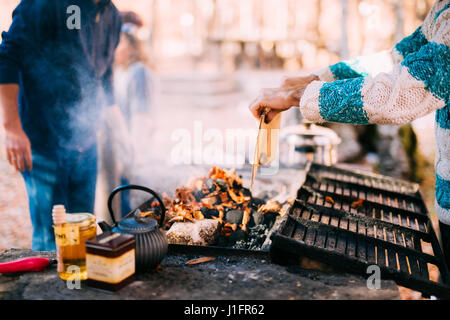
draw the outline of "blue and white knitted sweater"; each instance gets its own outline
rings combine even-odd
[[[402,125],[436,110],[436,121],[435,132],[437,144],[437,151],[435,163],[436,175],[436,209],[440,221],[450,225],[450,108],[449,104],[450,90],[450,0],[441,0],[436,2],[421,26],[411,35],[403,39],[391,50],[351,61],[341,62],[316,72],[320,80],[312,82],[305,90],[300,102],[301,111],[306,119],[316,122],[324,121],[357,124],[387,124]]]

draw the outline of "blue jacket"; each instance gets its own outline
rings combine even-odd
[[[61,148],[80,150],[90,147],[96,142],[95,132],[101,109],[106,104],[113,105],[112,80],[112,67],[114,59],[114,52],[120,38],[121,21],[119,13],[110,0],[101,0],[97,6],[93,0],[22,0],[13,13],[13,22],[8,31],[2,33],[2,42],[0,46],[0,84],[19,83],[19,112],[23,128],[31,142],[33,152],[47,153],[61,152]],[[74,13],[67,8],[72,5],[79,6],[81,20],[80,29],[69,29],[67,22]]]

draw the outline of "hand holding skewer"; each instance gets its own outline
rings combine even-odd
[[[265,123],[270,123],[278,113],[288,110],[293,106],[299,106],[299,103],[305,89],[313,80],[318,80],[317,76],[311,75],[312,76],[289,78],[285,79],[281,87],[277,88],[263,89],[258,97],[250,104],[249,108],[255,118],[259,119],[264,113],[264,111],[269,110],[265,116]]]

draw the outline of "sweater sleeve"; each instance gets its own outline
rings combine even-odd
[[[301,111],[306,118],[315,122],[329,121],[334,122],[360,124],[404,124],[438,109],[442,108],[448,104],[450,91],[448,85],[448,80],[450,76],[450,25],[446,19],[440,17],[439,22],[435,26],[433,39],[417,51],[409,53],[403,61],[395,66],[392,73],[380,73],[375,76],[358,77],[330,82],[314,81],[307,87],[300,102]],[[450,10],[446,11],[445,15],[449,14]]]
[[[20,70],[23,66],[25,53],[30,51],[30,49],[38,47],[41,42],[43,37],[49,37],[52,29],[51,24],[53,17],[50,11],[49,1],[35,0],[22,0],[13,13],[13,21],[8,31],[2,33],[2,42],[0,45],[0,84],[15,83],[19,83],[19,78]]]
[[[422,31],[422,26],[418,27],[411,35],[404,38],[399,42],[395,45],[392,51],[394,62],[399,63],[410,54],[418,51],[423,46],[428,42],[424,35]]]
[[[336,63],[327,67],[313,72],[314,75],[318,76],[321,81],[330,82],[337,80],[349,79],[374,75],[381,72],[391,72],[393,67],[394,59],[393,55],[395,50],[386,50],[370,55],[362,56],[352,60],[348,60]]]
[[[377,75],[379,73],[391,73],[395,64],[400,63],[408,54],[416,52],[428,42],[422,31],[422,25],[411,34],[411,35],[404,38],[399,42],[390,50],[386,50],[373,54],[359,57],[355,59],[343,61],[313,72],[313,74],[317,75],[321,81],[331,82],[336,80],[340,80]]]

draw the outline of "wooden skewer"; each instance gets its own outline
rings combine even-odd
[[[263,111],[260,117],[259,127],[258,130],[256,142],[254,158],[254,162],[252,166],[252,175],[251,179],[250,190],[252,190],[257,171],[260,163],[260,140],[262,127],[266,116],[270,110],[267,106]]]

